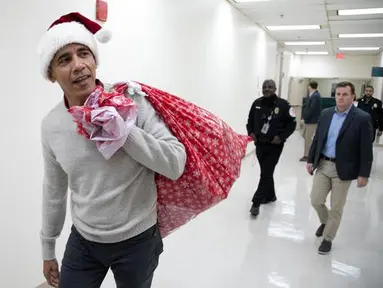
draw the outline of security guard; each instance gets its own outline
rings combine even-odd
[[[383,127],[383,114],[382,103],[383,102],[378,99],[373,97],[374,92],[374,88],[372,86],[368,85],[369,86],[366,86],[364,95],[362,98],[358,99],[358,105],[357,107],[370,114],[372,119],[373,133],[373,142],[375,142],[375,137],[377,133],[379,137],[382,135]],[[375,131],[378,130],[378,133]]]
[[[274,80],[265,80],[262,87],[263,92],[263,96],[255,100],[251,108],[248,119],[247,127],[248,135],[252,137],[256,146],[256,154],[260,166],[261,172],[260,178],[257,190],[253,198],[253,204],[250,212],[256,217],[259,213],[260,204],[266,204],[277,200],[275,193],[274,181],[273,176],[275,168],[278,162],[286,140],[294,131],[296,127],[296,117],[293,109],[287,101],[278,97],[275,93],[277,88]]]

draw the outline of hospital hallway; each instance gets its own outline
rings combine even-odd
[[[375,146],[373,169],[370,181],[366,188],[358,189],[354,181],[351,186],[341,225],[330,255],[323,256],[316,253],[321,240],[316,238],[315,232],[319,225],[318,217],[310,204],[309,195],[313,178],[305,171],[305,163],[299,162],[303,145],[303,139],[297,131],[288,141],[286,145],[275,173],[276,190],[278,201],[261,207],[261,212],[257,219],[253,219],[249,213],[251,199],[259,178],[259,168],[253,153],[244,160],[240,179],[235,184],[227,200],[198,217],[171,235],[164,241],[165,249],[154,277],[153,288],[235,288],[240,287],[279,288],[352,288],[356,287],[371,288],[382,287],[383,248],[382,244],[383,228],[383,149]],[[111,275],[102,287],[113,287]]]
[[[3,1],[1,23],[5,27],[0,47],[2,91],[2,127],[0,173],[0,228],[0,288],[51,288],[47,284],[68,288],[227,288],[383,288],[383,0],[131,0]],[[321,152],[330,162],[337,158],[338,166],[330,165],[332,175],[339,174],[344,179],[360,176],[359,182],[364,188],[357,188],[357,181],[350,182],[339,181],[334,221],[327,222],[326,239],[315,237],[320,223],[310,198],[314,177],[306,171],[306,153],[319,126],[325,149]],[[252,138],[264,145],[265,151],[258,151],[265,177],[264,186],[269,188],[271,172],[282,149],[269,146],[287,140],[274,174],[277,201],[259,207],[259,202],[275,199],[258,194],[252,211],[257,217],[251,216],[252,200],[260,178],[260,169],[253,143],[246,144]],[[374,159],[370,176],[371,144],[367,116],[369,112],[377,140],[373,149]],[[315,207],[322,207],[324,181],[318,181]],[[317,126],[336,107],[337,115],[329,120],[328,131],[321,131],[326,125]],[[336,238],[330,243],[337,227],[347,192],[347,201]],[[159,237],[175,227],[179,228],[163,239]],[[214,205],[230,189],[229,197]],[[322,209],[322,221],[326,223],[326,210]],[[347,165],[343,172],[338,163]]]

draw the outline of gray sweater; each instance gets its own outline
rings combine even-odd
[[[157,194],[154,176],[155,172],[174,180],[180,177],[184,170],[186,158],[185,148],[172,134],[143,95],[130,96],[137,105],[139,110],[136,125],[129,135],[127,140],[123,147],[114,154],[109,160],[105,160],[98,150],[95,143],[78,134],[76,126],[64,103],[59,103],[44,119],[42,123],[42,142],[44,166],[42,226],[41,235],[43,260],[55,259],[55,247],[56,239],[60,236],[65,219],[68,188],[71,192],[71,211],[73,223],[81,235],[90,241],[102,243],[110,243],[119,242],[135,236],[143,232],[155,224],[157,220],[156,208]]]

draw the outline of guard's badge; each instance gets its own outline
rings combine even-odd
[[[376,102],[374,105],[374,108],[377,108],[378,106]]]
[[[293,107],[292,106],[289,110],[289,115],[294,118],[296,117],[296,115],[295,111]]]
[[[274,110],[274,112],[276,115],[279,114],[279,110],[280,111],[279,107],[276,107]]]

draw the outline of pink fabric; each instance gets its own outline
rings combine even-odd
[[[89,139],[96,142],[97,148],[107,160],[125,143],[128,136],[135,123],[137,116],[137,108],[134,102],[123,94],[114,91],[111,93],[105,93],[102,86],[97,86],[94,92],[88,98],[83,106],[74,106],[68,109],[77,124],[79,134],[84,136]]]

